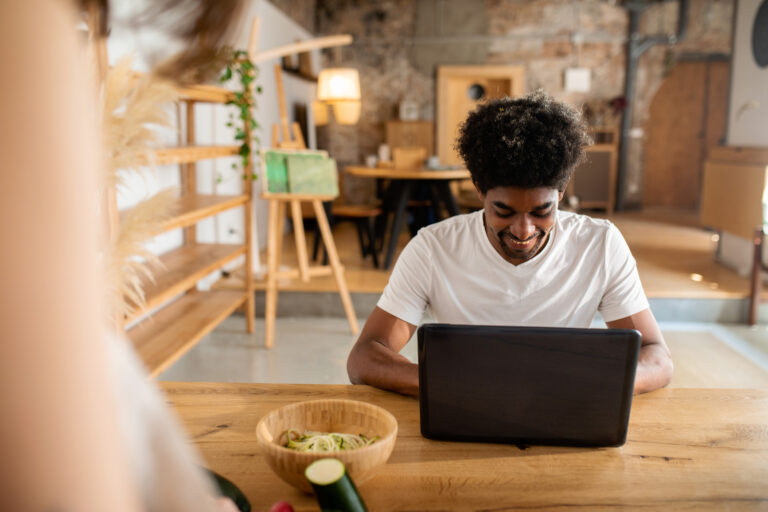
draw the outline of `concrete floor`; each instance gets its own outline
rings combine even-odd
[[[263,347],[264,319],[257,319],[255,334],[246,334],[243,316],[233,315],[159,377],[162,381],[197,381],[347,384],[346,357],[357,337],[350,333],[346,320],[339,318],[301,317],[297,318],[277,318],[275,346],[269,350]],[[752,328],[736,324],[711,324],[695,322],[659,322],[665,337],[672,351],[676,366],[676,372],[671,387],[763,388],[768,388],[768,325],[760,325]],[[416,361],[416,342],[413,338],[401,352],[412,361]]]

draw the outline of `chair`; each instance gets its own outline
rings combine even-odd
[[[337,223],[345,221],[355,222],[362,259],[365,259],[370,253],[375,268],[379,268],[378,253],[381,244],[377,242],[374,227],[374,220],[383,214],[383,209],[377,204],[347,204],[344,199],[343,184],[343,173],[339,173],[339,184],[340,196],[336,201],[323,203],[332,230]],[[318,231],[316,230],[313,245],[313,260],[317,260],[320,243]],[[328,256],[324,254],[324,262]]]
[[[751,272],[751,277],[749,303],[749,315],[748,322],[750,326],[755,325],[757,321],[759,305],[762,301],[760,296],[761,292],[761,284],[762,272],[768,272],[768,266],[763,261],[763,249],[765,245],[765,232],[764,228],[759,228],[755,230],[753,241],[754,248],[753,257],[753,262]]]

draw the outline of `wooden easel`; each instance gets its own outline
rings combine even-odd
[[[265,346],[270,349],[274,344],[275,322],[280,278],[299,278],[306,283],[312,277],[334,275],[350,329],[354,335],[360,332],[344,275],[344,268],[341,264],[327,217],[322,202],[334,200],[334,196],[307,194],[271,193],[265,191],[261,196],[269,201],[268,214],[268,235],[266,284],[265,329]],[[272,126],[272,147],[284,149],[308,149],[298,123],[289,124],[286,108],[281,66],[276,64],[275,71],[278,98],[280,123]],[[327,253],[329,265],[309,266],[307,244],[303,225],[302,202],[311,202]],[[290,205],[298,258],[298,269],[279,271],[282,252],[284,222],[287,205]],[[253,63],[262,60],[273,52],[256,53],[258,22],[256,17],[253,24],[249,47],[249,55]],[[282,139],[278,138],[282,131]],[[296,43],[300,48],[302,43]]]

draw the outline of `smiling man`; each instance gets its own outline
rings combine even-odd
[[[427,308],[435,322],[458,324],[575,327],[589,327],[598,310],[608,327],[637,329],[643,336],[635,383],[635,394],[650,391],[669,384],[673,369],[671,357],[643,291],[634,260],[623,237],[611,222],[557,210],[570,177],[590,140],[578,111],[540,92],[516,99],[506,98],[487,102],[470,114],[461,129],[457,145],[483,203],[482,211],[456,216],[423,229],[411,240],[399,257],[388,284],[348,358],[347,370],[352,383],[363,383],[406,394],[418,395],[418,367],[399,353],[411,337]]]

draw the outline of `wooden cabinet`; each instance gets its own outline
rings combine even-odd
[[[468,114],[484,101],[505,96],[518,96],[524,93],[525,68],[518,66],[505,66],[484,65],[480,66],[439,66],[438,71],[437,98],[437,153],[441,164],[464,165],[454,148],[460,125],[464,122]]]
[[[711,149],[704,166],[700,219],[703,226],[727,232],[749,240],[753,238],[756,229],[763,225],[766,220],[764,216],[763,202],[768,196],[768,148],[719,146]]]
[[[584,158],[574,171],[567,188],[567,194],[569,198],[573,197],[577,199],[579,208],[591,209],[595,208],[604,209],[610,215],[613,211],[615,199],[618,152],[618,129],[611,127],[590,127],[590,133],[595,143],[586,149],[586,154]]]
[[[392,149],[400,147],[423,147],[426,151],[426,155],[430,156],[435,154],[434,138],[434,124],[430,121],[388,121],[386,127],[386,142]]]
[[[186,126],[179,128],[186,136],[186,146],[159,149],[154,157],[156,165],[178,164],[181,175],[181,191],[171,208],[171,216],[162,223],[157,234],[176,229],[184,229],[184,245],[159,256],[163,268],[154,272],[155,282],[146,280],[142,283],[147,303],[124,320],[130,327],[126,332],[151,375],[156,376],[166,369],[239,307],[245,306],[247,331],[251,333],[254,329],[254,287],[251,272],[245,272],[246,279],[241,290],[197,291],[196,284],[205,276],[244,255],[246,269],[251,269],[252,253],[252,183],[250,179],[243,180],[243,193],[235,195],[219,195],[197,194],[195,177],[195,161],[238,155],[239,146],[234,144],[222,146],[196,146],[194,128],[195,104],[200,102],[213,103],[226,103],[232,94],[229,90],[210,86],[194,86],[180,89],[182,108],[186,109]],[[244,243],[239,244],[197,243],[195,223],[233,208],[241,208],[245,217]],[[247,176],[252,176],[252,164],[243,172]],[[121,212],[121,218],[130,212]],[[141,322],[135,321],[146,316]]]

